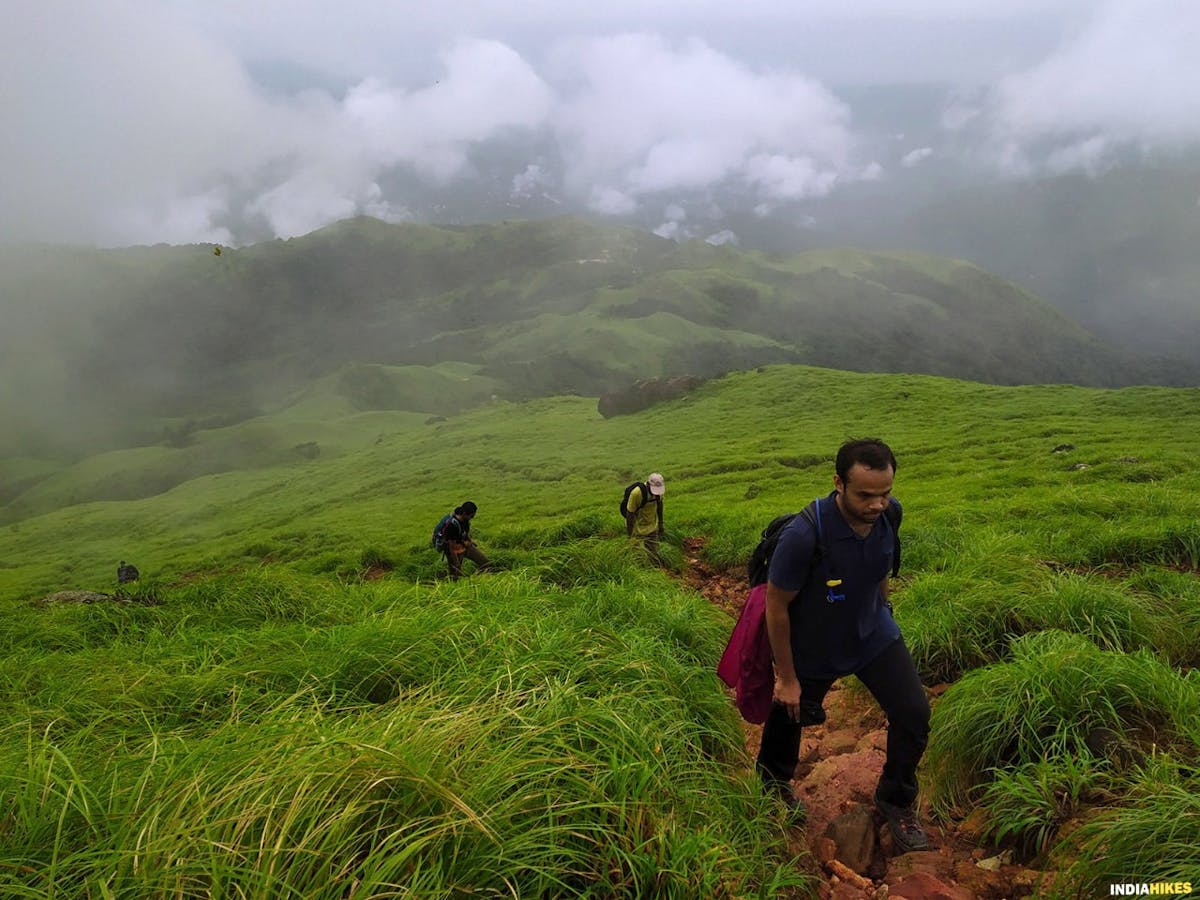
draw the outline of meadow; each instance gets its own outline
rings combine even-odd
[[[0,892],[9,897],[811,896],[811,866],[793,856],[782,821],[757,796],[736,713],[713,673],[732,623],[726,614],[629,550],[616,506],[626,482],[655,470],[666,475],[667,569],[682,568],[682,539],[701,537],[709,564],[740,567],[767,521],[831,489],[833,450],[848,436],[883,436],[900,457],[895,494],[904,502],[904,566],[895,591],[896,613],[927,684],[950,684],[937,702],[922,789],[936,815],[951,819],[983,808],[990,839],[1048,873],[1039,896],[1106,895],[1108,882],[1200,881],[1200,475],[1194,462],[1200,391],[1164,388],[997,387],[925,376],[873,375],[778,365],[715,379],[681,400],[606,421],[590,397],[492,402],[437,422],[422,414],[337,408],[319,396],[245,424],[197,432],[191,445],[120,451],[58,474],[37,512],[0,526],[0,699]],[[451,584],[427,541],[437,517],[467,498],[480,504],[473,532],[500,571]],[[114,590],[117,559],[131,559],[144,573],[129,602],[42,605],[38,598],[64,589]],[[176,486],[151,497],[70,503],[146,471]],[[221,448],[220,471],[179,480],[172,467],[195,465],[195,446]],[[261,448],[312,444],[323,453],[272,457]]]

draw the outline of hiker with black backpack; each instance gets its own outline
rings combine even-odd
[[[139,570],[132,563],[128,563],[124,560],[120,560],[117,570],[117,580],[119,585],[123,585],[129,583],[138,581],[140,577]]]
[[[886,760],[874,794],[874,803],[887,822],[899,853],[928,847],[928,838],[917,817],[917,768],[928,741],[930,710],[928,699],[888,602],[888,579],[898,561],[900,504],[890,496],[897,462],[891,449],[877,438],[848,441],[837,452],[833,492],[790,519],[770,555],[766,586],[765,625],[774,663],[773,701],[764,726],[756,767],[768,792],[799,813],[804,808],[790,786],[798,760],[802,726],[824,723],[823,699],[836,679],[855,674],[883,708],[888,720]]]
[[[652,473],[645,482],[635,482],[626,488],[620,506],[620,510],[626,521],[627,536],[641,539],[650,558],[657,563],[661,561],[659,554],[660,541],[664,533],[663,516],[663,495],[665,491],[664,477],[659,473]]]
[[[443,516],[435,528],[431,540],[432,546],[445,555],[451,579],[456,580],[462,576],[463,559],[469,559],[476,563],[476,571],[488,571],[491,563],[470,537],[470,524],[479,509],[473,501],[466,501],[451,513]]]

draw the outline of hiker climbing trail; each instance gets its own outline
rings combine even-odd
[[[805,728],[794,788],[807,808],[807,817],[790,829],[796,850],[824,880],[819,896],[833,900],[864,900],[868,898],[942,898],[946,900],[996,900],[1034,895],[1043,873],[1012,863],[1011,855],[980,844],[981,819],[975,815],[949,826],[926,817],[932,847],[927,850],[895,854],[890,833],[873,810],[872,795],[885,757],[886,721],[881,711],[854,679],[836,683],[825,699],[829,724]],[[747,592],[745,570],[720,571],[700,559],[705,540],[689,537],[683,544],[686,567],[681,579],[736,620]],[[742,721],[748,761],[754,758],[761,727]],[[930,688],[931,702],[936,703],[945,685]]]

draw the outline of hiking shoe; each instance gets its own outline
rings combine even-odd
[[[883,815],[887,822],[897,851],[901,853],[927,849],[929,845],[927,833],[918,821],[915,808],[899,806],[880,799],[877,791],[874,800],[877,808]]]
[[[764,791],[767,795],[776,799],[786,808],[788,818],[799,821],[807,818],[808,812],[806,805],[795,793],[788,782],[773,780],[764,780],[763,785]]]

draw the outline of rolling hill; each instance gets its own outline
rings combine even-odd
[[[876,253],[844,248],[778,257],[697,242],[679,244],[630,228],[598,225],[576,218],[462,227],[394,225],[359,217],[301,237],[215,252],[211,246],[94,249],[4,247],[0,267],[7,326],[0,338],[0,411],[8,423],[0,456],[35,459],[175,441],[180,435],[286,408],[320,379],[334,379],[336,392],[355,408],[452,413],[492,395],[512,399],[567,393],[597,394],[640,377],[680,374],[708,375],[783,361],[855,370],[925,373],[1003,384],[1066,382],[1105,386],[1144,382],[1187,382],[1188,372],[1148,372],[1015,285],[964,262],[914,253]],[[445,366],[457,372],[449,390]]]

